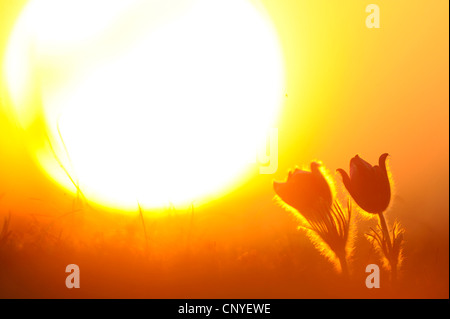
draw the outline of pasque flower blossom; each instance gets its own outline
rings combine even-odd
[[[349,236],[351,211],[349,206],[346,213],[341,207],[338,202],[333,200],[333,195],[327,180],[321,171],[319,163],[313,162],[310,166],[312,171],[306,171],[297,169],[293,172],[289,172],[286,182],[274,182],[273,186],[276,193],[282,201],[293,208],[305,218],[303,228],[308,231],[311,239],[321,251],[332,260],[339,260],[340,268],[344,275],[348,277],[347,254],[347,244]]]
[[[285,203],[294,208],[306,217],[310,217],[313,218],[317,210],[328,209],[332,206],[332,194],[329,186],[325,178],[320,171],[320,164],[314,162],[310,164],[311,172],[297,169],[293,172],[289,172],[288,177],[286,182],[274,182],[274,189],[276,193]]]
[[[380,156],[378,165],[373,166],[361,158],[357,154],[350,162],[350,176],[342,169],[337,170],[342,176],[344,185],[354,200],[364,211],[377,215],[379,219],[379,224],[377,228],[371,228],[371,232],[366,235],[385,257],[384,262],[390,267],[392,281],[396,282],[397,270],[401,262],[401,257],[404,229],[396,221],[390,231],[383,213],[387,210],[391,200],[391,188],[389,176],[386,166],[386,160],[389,154],[385,153]]]
[[[379,214],[385,211],[389,205],[391,198],[391,191],[388,173],[387,174],[386,163],[387,153],[380,156],[378,165],[373,166],[361,158],[357,154],[350,162],[350,176],[342,169],[337,170],[342,176],[344,185],[354,200],[361,208],[367,212],[375,214]]]

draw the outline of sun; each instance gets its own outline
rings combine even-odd
[[[11,36],[5,61],[5,76],[16,120],[25,131],[31,149],[41,167],[53,180],[73,192],[80,191],[90,200],[101,205],[127,210],[141,206],[151,208],[205,202],[223,194],[245,176],[255,164],[255,147],[275,122],[283,96],[284,74],[282,53],[275,30],[263,8],[254,1],[234,0],[219,1],[201,0],[151,1],[138,0],[128,1],[32,0],[27,4],[18,20]]]

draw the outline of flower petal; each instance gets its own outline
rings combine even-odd
[[[383,171],[386,175],[387,176],[386,160],[389,155],[388,153],[385,153],[381,155],[379,159],[379,166]]]

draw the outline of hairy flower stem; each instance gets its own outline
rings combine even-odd
[[[343,277],[347,279],[349,278],[349,272],[348,265],[346,257],[346,255],[345,251],[341,252],[342,253],[337,254],[337,256],[339,260]]]
[[[389,232],[385,218],[382,212],[378,214],[379,218],[381,227],[384,235],[387,240],[388,249],[390,252],[392,248],[391,241],[390,237]]]
[[[393,284],[395,284],[397,277],[397,261],[393,259],[392,252],[393,244],[391,240],[387,224],[384,216],[383,213],[378,214],[382,231],[384,235],[383,237],[384,237],[387,243],[387,248],[388,254],[387,258],[391,269],[391,279]]]

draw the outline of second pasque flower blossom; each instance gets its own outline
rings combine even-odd
[[[342,169],[338,169],[338,171],[342,176],[344,185],[357,204],[364,210],[370,213],[379,214],[386,210],[391,200],[391,191],[389,178],[386,167],[386,159],[388,156],[387,152],[379,157],[379,165],[373,166],[361,158],[357,154],[350,162],[350,176]]]
[[[311,172],[298,169],[291,173],[290,171],[286,182],[274,182],[274,189],[276,193],[285,203],[294,208],[306,217],[313,217],[317,211],[330,208],[332,204],[332,194],[326,179],[322,174],[319,168],[320,164],[313,162],[311,165]]]

